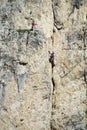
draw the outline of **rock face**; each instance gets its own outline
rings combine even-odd
[[[0,130],[87,130],[86,121],[86,116],[87,112],[86,107],[86,100],[87,78],[87,0],[25,0],[0,0]],[[48,51],[53,50],[55,53],[56,66],[52,68],[52,67],[49,61],[49,56]],[[32,27],[33,20],[37,23],[37,28]]]

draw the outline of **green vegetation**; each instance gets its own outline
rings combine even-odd
[[[36,32],[34,32],[34,36],[37,36],[39,34]]]
[[[20,34],[22,34],[26,32],[28,33],[28,34],[32,31],[28,29],[17,29],[16,31]],[[38,33],[37,31],[32,32],[34,33],[30,33],[35,37],[39,34]]]
[[[20,29],[16,30],[19,34],[22,33],[28,32],[29,34],[30,30],[28,29]]]
[[[13,2],[17,0],[15,0],[8,0],[8,2]]]

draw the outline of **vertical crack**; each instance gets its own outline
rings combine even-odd
[[[6,85],[4,81],[3,83],[0,79],[0,88],[1,92],[0,97],[0,104],[2,107],[5,97]]]
[[[53,16],[53,22],[54,26],[58,31],[62,29],[64,29],[64,27],[63,23],[62,23],[56,19],[55,10],[55,6],[59,6],[58,5],[58,1],[56,4],[53,0],[52,0],[52,4]],[[58,28],[58,23],[60,26]],[[54,29],[53,32],[54,33],[55,33]],[[55,5],[53,4],[55,3]]]
[[[54,95],[55,87],[55,82],[53,77],[52,76],[52,81],[53,89],[53,93]]]
[[[53,88],[52,93],[52,107],[51,114],[50,127],[51,130],[56,130],[53,126],[53,117],[55,106],[55,96],[54,98],[55,94],[54,91],[55,93],[55,82],[53,77],[52,75],[52,80],[51,78]]]
[[[55,130],[53,127],[53,114],[55,101],[54,98],[55,87],[55,83],[53,75],[54,65],[55,67],[54,62],[54,60],[53,60],[49,63],[51,63],[52,75],[51,81],[52,83],[53,88],[52,93],[52,106],[51,113],[50,126],[50,130]],[[53,25],[55,26],[55,14],[53,4],[53,0],[50,1],[52,1],[52,5],[53,17],[53,23],[54,21]],[[52,48],[54,44],[54,35],[51,36],[52,44]],[[53,29],[53,35],[55,33]]]
[[[52,92],[52,107],[51,114],[50,127],[51,130],[56,130],[56,128],[54,128],[53,123],[54,118],[53,120],[54,116],[53,118],[55,106],[55,82],[53,77],[53,75],[51,80],[52,80],[53,91]]]
[[[27,33],[26,45],[27,47],[28,43],[29,35],[29,30]]]
[[[86,78],[87,74],[84,68],[84,81],[87,87],[87,76]]]
[[[86,35],[87,31],[86,33],[87,29],[83,28],[83,36],[84,48],[84,76],[83,74],[84,78],[84,81],[87,87],[87,77],[86,66],[85,68],[86,64],[86,37],[87,33]]]

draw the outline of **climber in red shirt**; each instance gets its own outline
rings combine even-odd
[[[32,30],[37,29],[38,24],[34,21],[32,23]]]

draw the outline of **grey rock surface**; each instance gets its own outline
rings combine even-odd
[[[87,112],[86,107],[87,73],[87,0],[24,0],[0,0],[0,130],[86,130],[86,116]],[[49,55],[48,51],[55,51],[55,57],[56,65],[52,68],[51,64],[49,61]],[[37,28],[32,28],[33,20],[37,23]]]

